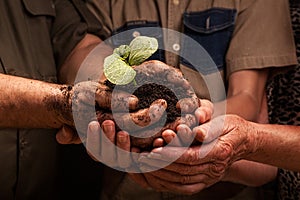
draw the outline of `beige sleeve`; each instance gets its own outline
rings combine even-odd
[[[289,4],[287,0],[256,0],[243,9],[237,16],[235,28],[229,49],[226,56],[227,68],[227,76],[236,71],[244,69],[257,69],[269,67],[280,67],[293,65],[297,63],[296,54],[290,17]],[[242,0],[241,5],[248,0]]]

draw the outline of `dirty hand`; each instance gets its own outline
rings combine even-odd
[[[180,70],[174,67],[170,66],[163,62],[156,60],[152,60],[141,63],[141,64],[133,67],[137,73],[137,77],[139,74],[144,75],[151,81],[155,82],[159,84],[163,84],[165,86],[170,89],[175,90],[179,88],[182,88],[184,92],[183,92],[182,96],[184,96],[187,98],[180,98],[176,106],[181,109],[182,113],[192,113],[195,109],[199,107],[199,101],[195,94],[193,89],[189,82],[186,80]]]

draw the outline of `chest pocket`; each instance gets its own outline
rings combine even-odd
[[[37,15],[51,16],[55,17],[55,6],[52,0],[42,0],[44,1],[36,0],[23,0],[24,5],[27,11],[32,15],[39,16]]]
[[[26,56],[23,60],[25,68],[19,69],[19,73],[23,72],[22,76],[53,82],[57,81],[56,80],[56,70],[51,41],[51,28],[56,15],[55,5],[53,0],[22,0],[23,5],[25,14],[23,20],[24,25],[19,25],[19,29],[22,30],[22,42],[24,43],[22,51]]]
[[[225,57],[230,41],[233,32],[236,14],[236,10],[219,8],[213,8],[201,12],[197,12],[185,13],[183,18],[184,28],[184,32],[189,39],[182,39],[182,45],[183,49],[182,50],[181,64],[182,64],[190,68],[195,69],[204,74],[208,74],[216,71],[217,70],[223,70],[225,63]],[[203,47],[205,51],[209,54],[213,61],[216,66],[194,66],[190,63],[188,58],[192,59],[199,58],[199,52],[193,50],[193,45],[191,41],[195,41]]]
[[[121,45],[129,45],[129,44],[135,37],[140,36],[144,36],[153,37],[157,39],[159,45],[158,50],[147,60],[156,60],[165,61],[164,47],[163,42],[163,33],[161,28],[158,22],[138,21],[131,21],[133,22],[128,22],[123,26],[119,28],[115,31],[113,32],[113,36],[111,39],[111,41],[114,47],[117,47]]]

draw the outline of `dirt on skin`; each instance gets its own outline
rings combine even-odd
[[[151,127],[151,126],[146,128],[149,130],[153,129],[158,126],[163,127],[163,126],[172,122],[177,118],[181,116],[181,112],[180,109],[176,108],[176,104],[179,98],[180,99],[188,97],[184,88],[180,87],[176,87],[172,84],[168,83],[165,77],[156,77],[160,80],[152,80],[143,74],[136,73],[135,81],[131,83],[124,86],[117,86],[118,90],[133,91],[132,94],[136,96],[139,100],[137,110],[150,107],[151,103],[158,99],[163,99],[167,101],[167,107],[166,111],[167,115],[166,119],[162,117],[165,121],[161,120]],[[152,144],[154,139],[160,136],[160,134],[156,134],[150,138],[140,138],[136,141],[135,137],[131,136],[131,144],[132,144],[141,148],[146,149],[152,148]],[[103,84],[107,85],[112,91],[116,86],[107,80]],[[103,115],[103,112],[101,112],[101,118],[99,114],[98,120],[100,123],[104,121],[105,116],[109,117],[112,115]],[[129,133],[134,134],[137,138],[139,133]],[[99,110],[99,106],[96,105],[96,111]],[[129,111],[134,113],[134,110]],[[109,110],[107,113],[111,113]]]

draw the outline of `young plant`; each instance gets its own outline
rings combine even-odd
[[[152,54],[156,52],[158,48],[158,43],[156,38],[144,36],[139,36],[131,41],[129,45],[122,45],[115,49],[114,48],[113,54],[105,58],[104,63],[104,74],[109,81],[114,84],[119,85],[125,85],[133,81],[136,75],[136,71],[131,66],[139,65],[149,58]]]

